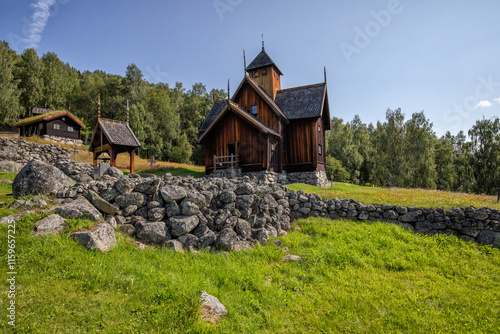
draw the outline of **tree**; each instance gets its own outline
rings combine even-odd
[[[329,156],[327,156],[326,172],[328,179],[329,177],[332,181],[343,182],[347,182],[350,180],[350,176],[348,172],[346,171],[342,165],[341,161],[338,160],[333,157]],[[333,175],[333,180],[332,178]]]
[[[436,177],[436,185],[437,189],[442,190],[448,191],[452,190],[456,181],[457,176],[455,171],[454,160],[454,150],[453,143],[444,136],[436,141],[435,146],[435,155]]]
[[[189,163],[192,152],[192,145],[190,144],[188,139],[186,133],[183,133],[180,137],[177,143],[172,149],[171,157],[172,161],[182,163]]]
[[[469,131],[469,136],[471,139],[471,151],[474,158],[473,165],[474,175],[476,182],[474,189],[476,193],[481,193],[492,194],[496,193],[496,188],[500,186],[500,119],[496,117],[489,119],[478,120],[474,126]]]
[[[436,189],[436,181],[435,150],[434,146],[436,139],[432,128],[432,124],[425,116],[423,111],[419,113],[414,113],[411,119],[404,124],[406,128],[405,158],[407,162],[412,162],[407,164],[407,170],[405,187],[414,187],[432,189]]]
[[[19,86],[21,90],[20,103],[23,108],[25,114],[30,112],[33,107],[38,106],[41,101],[42,103],[43,85],[42,74],[43,66],[34,48],[30,48],[25,50],[21,56],[21,60],[17,65],[15,73],[16,79],[20,81]]]
[[[20,93],[21,93],[18,87],[20,80],[15,78],[13,73],[15,66],[18,61],[18,57],[14,50],[11,50],[7,42],[1,40],[0,45],[0,120],[0,124],[13,123],[18,119],[22,111],[21,107],[19,103]]]

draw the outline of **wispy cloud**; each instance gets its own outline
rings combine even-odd
[[[477,104],[476,108],[484,108],[492,106],[492,103],[486,100],[482,101],[481,101]]]
[[[495,98],[494,101],[498,103],[500,103],[500,96],[499,98]]]
[[[42,34],[44,30],[48,20],[50,16],[50,8],[56,4],[56,0],[38,0],[30,6],[34,7],[34,12],[31,18],[31,22],[27,31],[27,36],[22,40],[28,48],[37,48],[41,40]]]

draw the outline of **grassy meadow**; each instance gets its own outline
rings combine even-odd
[[[138,248],[133,239],[117,231],[117,245],[107,253],[86,250],[72,239],[71,232],[89,228],[94,222],[75,219],[67,220],[67,228],[61,235],[40,237],[33,235],[33,224],[49,214],[37,210],[16,223],[16,328],[9,327],[4,312],[0,326],[1,333],[294,333],[500,333],[500,249],[480,245],[446,235],[424,236],[390,224],[311,218],[294,221],[288,235],[272,239],[266,245],[239,252],[218,252],[176,253],[168,249],[157,247]],[[391,189],[364,187],[336,182],[332,189],[298,184],[289,185],[290,189],[318,193],[324,198],[340,197],[356,199],[364,203],[387,203],[410,206],[445,207],[468,206],[500,208],[494,197],[412,189]],[[227,307],[228,313],[217,325],[204,323],[199,316],[199,297],[201,289],[216,297]],[[137,159],[136,171],[144,173],[203,176],[203,168],[159,162],[152,170],[147,162]],[[12,198],[12,185],[0,183],[0,208],[0,217],[17,212],[6,209]],[[7,225],[0,225],[0,256],[5,259],[8,251]],[[8,282],[2,279],[0,308],[6,313]],[[71,155],[84,163],[91,155],[83,150]],[[300,255],[303,260],[286,262],[281,258],[288,254]],[[0,173],[0,179],[14,179],[15,174]],[[128,156],[123,156],[119,163],[128,164]],[[8,272],[5,261],[2,272]]]
[[[441,191],[437,190],[415,189],[393,188],[369,187],[343,183],[334,182],[333,187],[328,186],[324,188],[303,184],[294,184],[286,186],[290,189],[295,191],[302,190],[307,193],[316,193],[321,195],[323,199],[328,199],[336,197],[343,198],[354,199],[364,204],[390,204],[404,206],[431,207],[439,207],[447,209],[460,206],[464,207],[473,206],[478,208],[485,207],[500,209],[500,203],[497,202],[497,196],[480,195]]]
[[[33,223],[48,214],[32,214],[17,224],[16,243],[17,257],[17,333],[276,333],[398,332],[403,333],[445,332],[468,333],[498,333],[500,327],[500,250],[467,242],[452,236],[422,236],[390,224],[315,219],[299,220],[292,225],[301,227],[278,239],[283,243],[277,246],[272,240],[267,245],[240,252],[224,253],[201,252],[180,254],[164,248],[138,249],[128,237],[117,232],[118,245],[107,253],[86,250],[71,239],[69,230],[58,236],[36,237],[32,235]],[[198,300],[201,289],[217,297],[228,309],[228,315],[216,326],[200,321]],[[281,259],[286,254],[300,255],[304,260],[297,262],[286,262]],[[70,231],[86,227],[85,221],[70,220]],[[2,310],[5,305],[7,287],[3,279]],[[0,323],[0,331],[6,332],[9,328],[5,320]],[[4,224],[0,228],[4,241],[7,228]],[[1,247],[0,254],[5,259],[7,247]]]

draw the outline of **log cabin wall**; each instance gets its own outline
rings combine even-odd
[[[231,111],[229,111],[221,121],[212,129],[212,133],[207,139],[205,145],[205,169],[208,174],[214,170],[214,155],[219,156],[227,156],[231,154],[230,150],[234,149],[234,153],[239,156],[239,165],[242,171],[254,171],[265,170],[267,163],[267,136],[262,134],[256,129]]]
[[[313,130],[316,124],[316,119],[302,119],[300,120],[293,120],[288,124],[286,138],[287,136],[287,144],[288,148],[286,156],[287,156],[286,167],[287,171],[293,172],[303,170],[314,170],[314,161],[318,159],[315,156],[315,151],[316,134]]]
[[[74,139],[80,139],[80,127],[78,124],[68,117],[66,117],[64,121],[60,118],[54,119],[46,122],[44,129],[45,134],[49,135]],[[68,127],[72,127],[74,131],[68,131]],[[56,128],[53,126],[56,125]]]
[[[326,157],[325,132],[325,128],[323,118],[319,117],[316,122],[316,126],[317,140],[316,139],[317,147],[317,164],[316,169],[319,170],[325,170]]]
[[[235,99],[236,103],[242,106],[246,109],[251,113],[253,104],[257,106],[257,115],[252,115],[254,116],[276,132],[280,133],[280,120],[277,115],[260,96],[249,84],[245,84],[241,91]]]

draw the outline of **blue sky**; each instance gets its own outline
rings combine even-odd
[[[261,49],[261,34],[264,34],[266,50],[284,74],[282,81],[283,88],[323,82],[323,66],[327,67],[331,115],[350,121],[357,113],[366,124],[385,120],[385,110],[401,107],[408,119],[413,112],[423,111],[434,124],[434,129],[439,136],[449,130],[454,134],[461,130],[467,131],[478,119],[500,115],[500,25],[499,20],[500,0],[455,1],[403,0],[311,0],[307,1],[289,0],[146,0],[0,0],[0,40],[6,40],[18,53],[28,47],[35,47],[40,56],[49,51],[81,71],[99,69],[109,73],[124,75],[128,64],[135,63],[150,82],[168,82],[171,86],[180,80],[188,89],[195,81],[204,83],[208,90],[215,88],[226,89],[229,78],[233,92],[243,77],[242,47],[246,50],[248,64]]]

